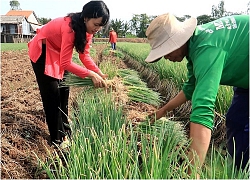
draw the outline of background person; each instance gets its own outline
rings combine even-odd
[[[68,108],[69,88],[67,87],[59,88],[60,81],[62,81],[65,73],[70,72],[82,78],[88,77],[92,79],[94,86],[98,88],[106,86],[104,79],[108,76],[102,72],[94,62],[90,56],[90,46],[93,35],[108,23],[110,17],[109,10],[105,3],[102,1],[90,1],[83,6],[82,12],[68,14],[66,17],[60,17],[53,20],[48,23],[41,28],[36,36],[28,43],[29,55],[35,73],[41,96],[46,117],[46,120],[50,134],[51,142],[58,144],[62,147],[70,143],[67,138],[67,132],[70,133],[70,130],[68,118]],[[79,58],[85,67],[80,66],[72,61],[72,57],[74,48],[79,54]]]
[[[112,50],[116,50],[117,35],[117,33],[113,30],[115,29],[111,28],[109,34],[109,41],[111,44],[111,46]]]
[[[197,162],[203,164],[209,145],[213,128],[214,108],[219,85],[225,85],[234,86],[234,95],[231,107],[229,109],[226,120],[227,136],[227,143],[228,151],[232,157],[235,152],[236,165],[239,169],[242,160],[242,168],[245,167],[249,159],[249,15],[239,15],[222,18],[209,23],[197,26],[197,20],[193,18],[188,19],[183,22],[179,22],[172,14],[167,13],[159,16],[154,19],[149,26],[146,32],[147,37],[151,47],[151,51],[145,61],[153,63],[159,60],[163,57],[173,62],[181,62],[185,56],[187,60],[188,78],[181,91],[170,101],[150,116],[158,119],[166,115],[166,111],[171,111],[188,100],[192,100],[192,111],[190,117],[190,137],[192,141],[190,149],[190,152],[197,153],[199,160],[194,159],[194,154],[190,153],[189,156],[190,160],[193,164]]]

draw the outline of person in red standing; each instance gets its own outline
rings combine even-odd
[[[117,35],[117,33],[113,30],[115,29],[111,28],[109,34],[109,41],[111,44],[111,46],[112,50],[116,50]]]
[[[70,72],[82,78],[88,77],[92,79],[95,87],[100,88],[107,86],[104,79],[108,76],[102,72],[92,59],[90,55],[90,45],[92,41],[93,34],[97,32],[108,23],[110,16],[109,9],[103,1],[90,1],[84,5],[81,12],[73,13],[69,13],[67,16],[54,19],[38,30],[36,36],[28,43],[29,55],[39,88],[48,127],[52,144],[56,144],[63,148],[69,146],[69,141],[67,137],[71,132],[68,117],[68,109],[69,87],[59,87],[61,81],[63,81],[65,74]],[[78,65],[72,61],[72,57],[74,48],[79,54],[79,58],[85,67]]]

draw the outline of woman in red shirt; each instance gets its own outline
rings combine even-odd
[[[108,76],[102,72],[94,62],[90,56],[90,46],[93,35],[108,23],[110,17],[109,10],[105,3],[102,1],[91,1],[83,6],[82,12],[68,14],[66,17],[60,17],[51,21],[42,27],[34,38],[28,43],[29,51],[29,56],[31,60],[32,66],[35,73],[41,96],[46,117],[46,120],[51,138],[51,142],[64,146],[69,143],[66,135],[71,132],[68,117],[68,109],[69,87],[58,88],[60,83],[63,79],[65,73],[70,72],[82,78],[88,77],[92,79],[95,87],[99,88],[107,86],[104,80]],[[72,57],[74,48],[79,54],[79,58],[85,67],[80,66],[72,61]]]

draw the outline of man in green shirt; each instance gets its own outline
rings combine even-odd
[[[245,167],[249,159],[249,64],[249,16],[245,15],[240,15],[225,17],[206,24],[197,26],[197,22],[196,18],[190,18],[182,22],[178,21],[172,14],[167,13],[159,16],[154,19],[149,26],[146,32],[147,37],[151,47],[151,51],[145,61],[148,62],[157,62],[163,57],[173,62],[181,62],[185,56],[187,60],[188,78],[179,94],[171,100],[164,106],[154,113],[156,120],[165,116],[167,111],[171,111],[188,100],[192,100],[192,111],[190,117],[190,138],[192,139],[191,148],[192,152],[197,153],[200,163],[203,164],[209,145],[211,137],[211,130],[213,129],[214,107],[219,85],[223,85],[234,86],[235,93],[232,104],[227,114],[226,124],[227,128],[227,144],[229,153],[233,156],[235,152],[236,165],[239,167],[243,156],[242,167]],[[191,152],[189,156],[191,162],[195,162],[194,156]],[[234,140],[236,149],[234,150]]]

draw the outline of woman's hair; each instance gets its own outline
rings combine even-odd
[[[87,44],[86,37],[86,26],[84,20],[84,18],[89,18],[87,19],[94,18],[98,18],[102,17],[102,21],[100,25],[100,26],[104,26],[108,23],[110,16],[109,10],[105,3],[103,1],[99,0],[92,0],[83,6],[82,12],[76,13],[71,13],[67,16],[71,18],[71,24],[70,24],[75,33],[74,48],[75,46],[76,51],[79,52],[83,53],[85,48],[86,42]]]

